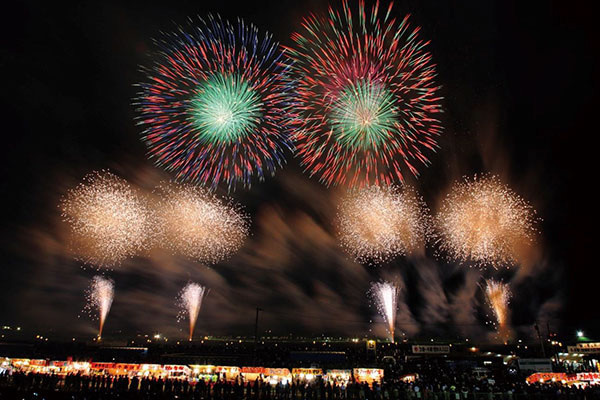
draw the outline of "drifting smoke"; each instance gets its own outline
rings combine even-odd
[[[330,222],[335,216],[337,199],[319,185],[301,178],[295,173],[285,172],[269,183],[269,198],[265,200],[263,190],[246,193],[244,201],[254,218],[253,237],[245,239],[250,242],[216,268],[205,268],[193,260],[181,259],[169,242],[175,239],[167,237],[159,249],[131,262],[125,262],[114,272],[119,282],[136,282],[120,288],[118,308],[111,310],[111,324],[125,332],[160,329],[162,334],[174,337],[181,334],[180,327],[172,323],[178,310],[173,307],[173,299],[187,280],[199,282],[211,288],[211,301],[202,303],[202,323],[195,328],[196,334],[201,329],[211,334],[252,333],[256,305],[262,307],[261,322],[266,329],[282,332],[361,334],[369,331],[368,305],[364,295],[373,279],[383,279],[403,288],[398,294],[396,313],[393,326],[399,338],[401,328],[407,335],[450,334],[458,330],[469,337],[482,337],[486,330],[476,289],[481,277],[479,269],[466,270],[441,264],[418,254],[382,269],[369,269],[351,260],[340,248],[337,232],[332,234]],[[89,323],[70,324],[72,316],[82,311],[76,300],[89,283],[89,275],[71,260],[70,251],[57,233],[45,224],[20,232],[30,245],[22,255],[24,262],[38,278],[33,282],[23,280],[24,289],[19,291],[27,300],[24,304],[40,304],[34,311],[24,305],[17,305],[33,324],[62,325],[61,331],[68,337],[89,331]],[[512,303],[523,302],[515,321],[535,318],[548,299],[531,282],[540,278],[545,283],[548,275],[539,275],[544,271],[555,271],[544,264],[527,275],[517,288],[513,279],[511,285],[516,293],[525,293],[519,287],[526,287],[531,301],[515,296]],[[142,171],[131,179],[145,188],[157,187],[167,177],[153,169]],[[400,286],[388,270],[396,266],[402,269],[404,284]],[[54,293],[52,304],[43,301],[48,292]],[[152,197],[163,203],[170,197],[159,197],[157,190]],[[70,279],[62,279],[68,266]],[[378,328],[389,330],[387,321]],[[560,282],[552,281],[551,287],[560,287]],[[48,190],[59,185],[51,181]],[[518,332],[519,324],[510,327]],[[151,229],[158,230],[158,222]],[[463,281],[460,274],[468,275]]]
[[[99,276],[94,276],[86,297],[88,302],[85,308],[91,316],[96,311],[99,319],[99,327],[98,338],[101,338],[105,321],[111,307],[114,295],[114,283],[112,280]]]
[[[399,288],[390,282],[377,282],[372,284],[369,292],[375,303],[379,313],[383,317],[387,324],[390,335],[390,340],[394,343],[395,329],[395,325]]]
[[[202,306],[203,297],[209,292],[206,288],[196,283],[188,283],[179,294],[178,299],[178,303],[180,308],[180,312],[178,316],[178,320],[182,320],[187,316],[189,323],[189,340],[193,340],[193,334],[199,312]]]

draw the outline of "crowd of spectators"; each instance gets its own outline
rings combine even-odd
[[[380,343],[375,352],[366,351],[364,343],[327,341],[279,342],[259,342],[257,347],[253,341],[237,339],[216,341],[200,341],[186,345],[150,345],[139,349],[83,346],[63,348],[58,347],[32,347],[30,356],[55,355],[58,360],[67,352],[79,354],[80,359],[117,359],[122,362],[151,362],[167,364],[261,365],[267,367],[279,367],[288,365],[310,367],[315,363],[324,368],[379,367],[385,369],[384,382],[370,386],[351,381],[346,385],[333,383],[317,378],[309,382],[296,381],[274,385],[260,380],[245,381],[240,378],[233,381],[219,379],[215,381],[129,377],[75,374],[63,375],[41,374],[13,371],[0,373],[0,399],[48,399],[92,400],[97,399],[172,399],[235,400],[239,399],[258,400],[324,400],[349,399],[366,400],[427,399],[444,400],[467,399],[480,400],[487,399],[600,399],[600,386],[578,387],[552,383],[530,385],[526,383],[525,376],[506,366],[494,351],[490,356],[461,357],[461,350],[453,346],[454,357],[413,357],[409,345]],[[483,363],[484,359],[488,369],[485,376],[474,373],[475,363]],[[412,382],[403,381],[407,374],[412,374],[417,378]],[[11,351],[20,353],[24,349],[16,348]]]
[[[279,383],[274,385],[259,379],[252,381],[237,380],[228,382],[223,379],[212,382],[202,380],[190,381],[182,379],[94,376],[71,374],[64,376],[17,372],[0,374],[0,399],[69,399],[73,400],[114,399],[151,400],[176,399],[235,400],[239,399],[258,400],[310,400],[354,399],[361,400],[426,399],[446,400],[455,399],[574,399],[600,399],[600,386],[590,386],[583,388],[565,386],[558,383],[529,385],[521,378],[493,380],[476,378],[468,374],[450,374],[446,371],[436,371],[432,368],[423,370],[414,382],[404,382],[397,377],[388,378],[381,384],[376,383],[371,386],[350,381],[347,385],[333,384],[317,378],[309,382],[293,381],[288,384]]]

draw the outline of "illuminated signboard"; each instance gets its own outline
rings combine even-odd
[[[447,345],[413,345],[412,350],[413,354],[450,354],[450,347]]]
[[[567,346],[567,349],[568,353],[573,353],[592,354],[600,354],[600,348],[590,347],[569,346]]]

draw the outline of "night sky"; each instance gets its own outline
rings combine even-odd
[[[228,261],[210,267],[161,253],[128,261],[106,274],[116,281],[115,300],[105,328],[106,335],[132,336],[138,332],[185,336],[186,324],[176,322],[175,294],[190,279],[211,287],[198,323],[198,333],[252,335],[255,306],[264,308],[262,327],[278,333],[359,335],[383,330],[365,294],[372,279],[398,276],[406,285],[399,309],[398,328],[413,337],[489,337],[479,282],[484,277],[497,276],[513,283],[512,324],[518,335],[530,335],[536,318],[570,339],[578,328],[593,337],[600,338],[599,277],[596,255],[596,147],[592,141],[596,133],[598,52],[591,11],[576,2],[450,2],[409,0],[395,3],[394,12],[399,18],[410,12],[412,24],[422,26],[421,37],[432,40],[430,47],[442,87],[445,131],[430,164],[414,184],[434,211],[447,186],[464,175],[495,173],[535,207],[541,217],[538,260],[527,268],[482,272],[440,261],[428,250],[428,257],[400,258],[382,267],[364,267],[352,261],[337,245],[332,220],[341,189],[328,189],[301,172],[298,161],[290,157],[286,167],[264,183],[255,182],[250,190],[239,189],[231,196],[252,215],[252,235],[242,250]],[[61,196],[93,170],[106,169],[146,189],[171,177],[147,160],[134,118],[135,83],[144,79],[138,65],[151,63],[152,39],[186,21],[186,17],[216,12],[229,19],[241,17],[272,33],[279,42],[291,46],[290,35],[308,12],[325,12],[325,1],[252,1],[236,3],[227,0],[179,2],[84,2],[69,8],[50,2],[23,2],[4,16],[0,63],[4,84],[2,95],[4,149],[0,185],[3,195],[1,244],[0,325],[20,325],[28,332],[44,332],[59,337],[94,334],[96,327],[81,311],[85,303],[83,292],[95,272],[70,258],[57,205]]]

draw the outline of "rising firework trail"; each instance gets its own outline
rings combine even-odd
[[[180,308],[180,312],[178,316],[178,320],[184,319],[187,317],[189,321],[189,340],[191,341],[199,312],[202,306],[202,302],[206,294],[208,294],[208,290],[203,286],[196,283],[188,283],[179,294],[178,299],[178,303]]]
[[[338,210],[337,217],[338,235],[341,243],[345,250],[354,256],[357,261],[363,263],[376,264],[387,261],[396,256],[412,254],[423,248],[427,239],[431,233],[431,220],[426,205],[413,189],[406,187],[402,191],[395,187],[382,187],[372,186],[367,188],[349,192],[342,200]]]
[[[508,323],[509,311],[508,307],[510,298],[510,290],[508,284],[489,279],[486,281],[485,292],[488,305],[491,307],[495,316],[497,324],[497,330],[500,336],[505,340],[509,334],[509,327]]]
[[[91,284],[86,294],[87,300],[86,311],[92,316],[96,315],[99,320],[99,327],[98,338],[101,338],[105,321],[111,307],[114,295],[114,283],[112,280],[99,276],[94,276]]]
[[[253,177],[263,179],[285,163],[284,154],[294,149],[287,131],[293,115],[292,104],[292,82],[289,71],[289,60],[269,34],[260,35],[256,27],[239,20],[235,25],[216,16],[209,16],[207,20],[198,19],[170,34],[165,34],[157,42],[153,66],[142,68],[148,79],[139,84],[140,90],[135,101],[138,113],[138,121],[144,128],[142,135],[151,159],[158,165],[175,174],[178,180],[203,184],[215,189],[221,181],[231,190],[238,184],[249,186]]]
[[[398,296],[400,289],[390,282],[377,282],[372,284],[369,292],[376,305],[378,311],[386,322],[388,331],[390,334],[390,340],[394,343],[395,325]]]
[[[360,0],[357,10],[352,10],[348,1],[342,0],[341,10],[330,7],[328,15],[312,15],[304,19],[301,30],[292,35],[293,45],[288,49],[294,62],[293,68],[298,76],[298,125],[294,138],[302,165],[309,174],[317,176],[326,186],[344,184],[354,187],[376,184],[387,185],[404,180],[406,172],[418,177],[418,166],[429,164],[428,154],[437,148],[437,139],[443,130],[438,116],[441,112],[439,86],[435,83],[436,71],[427,47],[428,42],[419,38],[419,28],[410,27],[407,17],[399,21],[391,15],[392,4],[381,10],[377,1],[370,9]]]
[[[520,253],[534,241],[536,234],[535,228],[537,220],[534,210],[528,203],[493,176],[469,178],[455,184],[445,198],[436,217],[436,223],[440,248],[450,259],[479,266],[508,267],[518,262]]]
[[[72,246],[77,258],[85,263],[101,267],[105,267],[117,265],[127,258],[132,257],[147,249],[149,245],[149,234],[152,230],[153,223],[152,214],[143,198],[124,180],[106,171],[92,173],[85,177],[82,183],[67,193],[60,203],[63,218],[71,227]]]
[[[171,184],[157,188],[156,192],[161,196],[157,213],[157,219],[161,232],[158,243],[175,253],[179,254],[200,262],[209,263],[217,263],[229,257],[241,248],[249,232],[248,217],[239,206],[217,197],[212,193],[200,187],[182,184]]]

